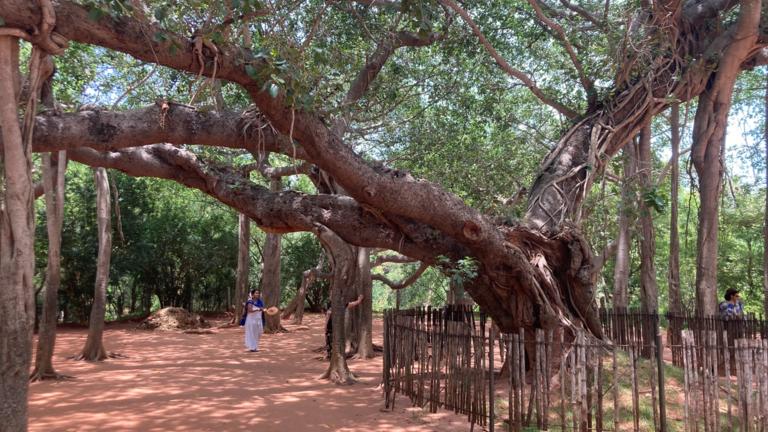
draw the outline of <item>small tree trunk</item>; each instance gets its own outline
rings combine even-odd
[[[78,359],[90,361],[100,361],[107,358],[107,353],[103,344],[103,335],[106,307],[106,290],[109,279],[109,274],[111,251],[110,192],[106,169],[102,168],[96,168],[93,173],[97,191],[97,219],[99,243],[94,297],[89,322],[89,331],[86,343]]]
[[[680,246],[678,224],[679,175],[679,147],[680,143],[679,104],[673,104],[671,110],[671,135],[672,157],[671,172],[670,176],[671,190],[669,249],[668,282],[669,312],[674,315],[680,315],[682,312],[682,301],[680,289],[680,266],[679,262]]]
[[[27,397],[35,309],[33,296],[34,246],[33,184],[31,177],[31,145],[24,148],[17,110],[19,49],[17,38],[0,36],[0,129],[3,137],[2,160],[2,183],[0,200],[0,420],[0,431],[25,431],[28,424]]]
[[[234,311],[233,323],[240,320],[241,302],[245,302],[248,294],[249,286],[250,258],[250,219],[245,215],[241,213],[238,216],[238,252],[236,276]]]
[[[42,156],[48,239],[48,260],[46,272],[46,278],[47,284],[45,292],[37,349],[35,369],[31,375],[31,380],[55,378],[60,377],[53,368],[52,360],[55,346],[57,317],[58,313],[58,292],[61,280],[60,270],[61,258],[61,234],[63,219],[64,191],[64,181],[66,166],[66,155],[64,151],[60,151],[57,158],[52,158],[48,153]]]
[[[262,278],[262,295],[266,307],[277,307],[280,303],[281,292],[280,277],[281,255],[281,234],[267,233],[264,248],[264,258]],[[273,333],[287,331],[282,326],[280,320],[280,313],[272,315],[266,314],[266,325],[264,331],[267,333]],[[273,191],[281,191],[281,179],[271,179],[270,188]]]
[[[630,215],[635,203],[632,182],[635,172],[635,156],[631,143],[623,149],[623,179],[621,189],[622,193],[618,219],[618,233],[615,265],[614,270],[614,287],[612,304],[614,308],[627,308],[629,303],[628,289],[630,272],[630,261],[632,237],[630,226]]]
[[[451,278],[449,284],[448,303],[456,305],[471,305],[473,302],[472,298],[468,296],[462,284],[458,282]]]
[[[641,307],[645,313],[654,313],[658,311],[658,290],[654,260],[655,256],[655,232],[653,224],[653,208],[645,203],[641,196],[640,211],[641,227],[642,235],[640,239],[641,271]],[[650,121],[643,129],[640,136],[638,151],[638,171],[644,195],[653,187],[652,179],[651,136]]]

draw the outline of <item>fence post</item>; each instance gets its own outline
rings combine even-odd
[[[489,326],[489,432],[494,432],[495,424],[495,403],[494,396],[495,398],[494,383],[494,341],[495,335],[493,321]]]
[[[660,432],[666,432],[666,413],[665,390],[665,380],[664,371],[663,352],[664,348],[662,342],[661,333],[659,323],[659,317],[656,313],[655,325],[656,333],[655,337],[656,341],[657,369],[659,384],[659,422]]]

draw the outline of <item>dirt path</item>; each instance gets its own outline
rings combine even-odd
[[[362,380],[354,386],[337,386],[317,378],[325,369],[326,363],[316,359],[312,349],[324,344],[321,316],[309,315],[305,317],[306,328],[288,327],[291,333],[263,336],[260,353],[248,353],[243,346],[243,330],[239,328],[215,329],[213,334],[190,334],[134,330],[135,325],[124,324],[107,327],[104,338],[107,350],[121,353],[127,357],[100,363],[75,362],[67,359],[84,345],[86,329],[61,329],[58,333],[54,363],[59,372],[75,376],[74,381],[32,383],[30,390],[30,431],[238,431],[242,430],[275,431],[466,431],[470,429],[465,417],[444,411],[428,415],[419,409],[411,408],[408,399],[398,397],[395,412],[382,412],[383,400],[380,384],[381,358],[350,361],[350,367]],[[381,321],[373,327],[380,343]]]

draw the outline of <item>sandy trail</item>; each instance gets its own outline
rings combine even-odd
[[[83,347],[87,329],[59,329],[54,364],[58,372],[75,376],[73,381],[32,383],[30,389],[30,431],[234,431],[247,430],[270,431],[468,431],[466,417],[443,411],[431,415],[412,407],[406,398],[398,397],[395,412],[383,412],[383,395],[380,387],[382,358],[350,361],[350,367],[360,378],[360,382],[352,386],[337,386],[318,378],[327,366],[312,349],[323,345],[322,316],[305,315],[305,327],[287,326],[289,333],[263,336],[259,353],[249,353],[243,347],[243,328],[214,329],[214,334],[189,334],[170,332],[135,330],[135,324],[109,325],[104,334],[106,349],[127,356],[100,363],[77,362],[66,359]],[[381,320],[374,322],[374,342],[381,344]]]

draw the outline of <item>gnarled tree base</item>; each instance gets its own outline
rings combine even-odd
[[[44,371],[40,371],[36,370],[32,372],[29,378],[29,381],[32,382],[48,380],[62,381],[63,380],[72,380],[76,378],[73,376],[58,373],[52,370]]]
[[[345,385],[350,385],[356,383],[358,379],[349,369],[344,357],[336,353],[333,353],[327,369],[320,379],[328,379],[336,384]]]

